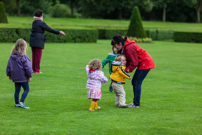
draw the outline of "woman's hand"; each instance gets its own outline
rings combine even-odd
[[[61,30],[59,34],[63,35],[67,35],[62,31]]]

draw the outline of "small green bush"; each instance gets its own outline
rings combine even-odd
[[[46,36],[48,42],[56,42],[60,43],[67,42],[96,42],[98,38],[98,31],[95,29],[65,29],[63,30],[66,34],[66,36],[62,36],[53,34],[48,32],[45,32],[45,36]],[[17,39],[22,38],[29,42],[30,38],[31,30],[30,28],[0,28],[0,42],[16,42]]]
[[[8,23],[6,14],[3,2],[0,2],[0,23]]]
[[[174,32],[174,41],[177,42],[189,42],[202,43],[202,33],[192,32]]]
[[[52,17],[58,18],[62,18],[69,17],[71,16],[71,12],[69,7],[67,5],[58,3],[59,4],[57,4],[52,7],[51,6],[49,10],[50,12]]]
[[[147,37],[145,38],[144,39],[143,37],[142,42],[147,43],[152,43],[152,39]]]
[[[141,42],[146,43],[152,43],[152,39],[147,37],[148,38],[143,38],[131,37],[127,37],[131,40],[133,40],[138,43],[143,43]]]
[[[133,10],[132,14],[130,18],[130,22],[129,27],[127,32],[127,36],[130,36],[140,38],[145,38],[146,36],[145,32],[143,28],[141,17],[139,10],[137,6],[135,6]]]

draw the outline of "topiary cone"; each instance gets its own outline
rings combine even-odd
[[[0,23],[8,23],[6,14],[3,2],[0,2]]]
[[[139,10],[137,6],[136,5],[133,9],[133,10],[132,14],[130,18],[130,22],[129,27],[127,32],[127,36],[131,37],[144,38],[146,37],[146,35],[143,27],[142,24],[141,16]]]

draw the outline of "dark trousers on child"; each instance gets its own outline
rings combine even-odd
[[[28,94],[30,89],[29,88],[29,83],[27,82],[23,82],[21,83],[15,83],[15,91],[14,96],[16,105],[17,104],[19,104],[19,96],[21,89],[22,86],[24,90],[24,91],[21,97],[21,98],[20,102],[24,102]]]
[[[33,72],[40,72],[40,64],[42,56],[42,51],[43,49],[42,48],[32,47],[32,66]]]

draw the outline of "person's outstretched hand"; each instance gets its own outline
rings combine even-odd
[[[62,35],[67,35],[62,31],[60,31],[61,36]]]
[[[9,80],[13,81],[12,80],[11,75],[10,77],[9,75]]]

